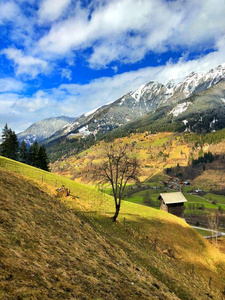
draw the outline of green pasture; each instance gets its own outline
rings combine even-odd
[[[165,138],[157,139],[153,142],[152,141],[151,146],[161,146],[165,143],[167,142],[168,138],[169,137],[163,137]]]
[[[206,230],[198,229],[194,228],[200,235],[204,237],[205,236],[209,236],[213,233],[209,230]]]
[[[189,201],[185,203],[185,207],[188,208],[188,204],[192,203],[195,204],[201,204],[199,205],[203,204],[206,210],[207,209],[214,209],[218,210],[218,209],[220,205],[218,204],[213,204],[208,201],[202,197],[195,195],[187,193],[183,193],[186,198]]]
[[[60,176],[28,165],[0,156],[0,167],[7,170],[20,174],[23,176],[36,180],[41,183],[49,185],[55,189],[63,185],[69,189],[70,189],[71,195],[79,199],[83,200],[94,209],[97,205],[101,210],[103,201],[107,198],[111,200],[112,198],[100,192],[96,187],[77,183],[65,177]]]
[[[113,215],[115,211],[114,199],[110,196],[105,193],[103,193],[97,188],[93,186],[77,183],[67,178],[48,172],[44,171],[28,165],[9,159],[0,156],[0,167],[9,171],[14,172],[20,174],[29,180],[29,178],[35,180],[39,183],[48,185],[46,192],[50,186],[53,191],[57,187],[63,185],[69,189],[70,189],[71,195],[79,199],[82,204],[80,208],[77,205],[75,200],[68,198],[61,199],[62,202],[70,208],[74,208],[89,211],[97,211],[105,214],[109,216]],[[142,218],[155,219],[159,220],[159,218],[163,220],[167,220],[172,222],[176,221],[176,222],[186,226],[185,222],[180,219],[161,211],[147,207],[143,210],[143,206],[133,203],[126,201],[122,201],[120,213],[118,219],[122,221],[125,216],[127,220],[133,221],[140,217]],[[106,191],[110,191],[107,188]]]
[[[211,201],[215,201],[219,204],[220,203],[225,205],[225,196],[221,195],[214,194],[210,193],[207,194],[203,197]]]
[[[185,203],[186,212],[189,211],[194,212],[197,214],[204,214],[206,213],[196,208],[194,209],[189,210],[189,204],[202,205],[204,205],[204,209],[207,211],[208,210],[218,210],[220,206],[223,208],[219,203],[225,203],[225,197],[219,195],[211,194],[207,194],[203,197],[195,195],[189,193],[187,192],[196,188],[194,188],[189,186],[187,187],[183,187],[183,191],[182,191],[188,202]],[[157,199],[160,193],[165,192],[173,192],[175,191],[170,191],[165,188],[161,182],[156,180],[156,178],[154,178],[150,183],[144,184],[150,187],[151,188],[135,192],[133,189],[133,193],[128,197],[126,195],[124,200],[129,202],[146,205],[143,201],[143,198],[146,192],[148,191],[152,200],[157,203]],[[112,188],[108,187],[104,189],[104,192],[109,195],[112,195]],[[216,204],[212,204],[209,199],[210,199],[218,201],[217,202]],[[127,193],[132,185],[129,185],[126,189]],[[153,185],[158,187],[156,189],[152,189]]]

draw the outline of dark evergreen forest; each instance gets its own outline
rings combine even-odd
[[[2,142],[0,146],[0,155],[33,166],[44,170],[49,171],[49,159],[45,148],[44,145],[39,146],[37,141],[33,142],[35,143],[29,147],[28,148],[24,141],[21,142],[21,145],[18,141],[16,133],[10,127],[9,129],[7,124],[6,124],[2,131]]]

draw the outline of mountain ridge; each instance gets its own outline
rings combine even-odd
[[[73,119],[72,121],[62,126],[51,135],[42,140],[46,146],[50,154],[55,152],[57,160],[59,155],[77,153],[85,149],[96,141],[105,137],[111,132],[113,137],[114,132],[122,131],[124,127],[128,133],[133,131],[131,129],[136,122],[135,130],[148,119],[147,130],[157,130],[161,131],[168,130],[174,131],[191,130],[201,130],[199,119],[198,112],[207,119],[212,111],[212,107],[216,112],[210,126],[206,125],[202,126],[202,130],[216,130],[225,127],[221,113],[224,109],[225,97],[224,93],[219,101],[215,96],[225,78],[225,64],[223,64],[205,73],[191,73],[182,81],[178,83],[173,80],[169,80],[165,85],[154,81],[150,81],[146,84],[141,86],[134,91],[130,92],[111,103],[102,106]],[[195,118],[189,118],[189,124],[186,119],[180,117],[185,116],[185,111],[194,113]],[[217,122],[217,114],[220,115],[220,126]],[[193,97],[203,99],[200,101],[193,101]],[[208,94],[207,101],[204,101],[204,93]],[[209,95],[212,88],[214,92],[209,99]],[[199,103],[203,107],[199,108]]]
[[[74,118],[64,116],[61,116],[57,117],[53,117],[44,119],[40,121],[35,122],[24,131],[18,134],[17,135],[19,142],[24,141],[27,145],[31,145],[32,144],[36,141],[41,142],[45,139],[49,137],[56,131],[63,127],[72,121]]]
[[[127,123],[150,112],[154,111],[158,108],[169,104],[173,104],[185,99],[195,94],[203,91],[217,84],[221,80],[225,78],[225,63],[205,73],[191,73],[181,82],[177,84],[171,79],[166,85],[164,85],[155,81],[151,81],[141,86],[133,92],[130,92],[109,104],[96,109],[79,117],[72,123],[65,126],[62,130],[58,131],[56,137],[61,136],[65,136],[71,133],[80,133],[82,128],[85,135],[92,134],[97,135],[99,131],[104,133]]]

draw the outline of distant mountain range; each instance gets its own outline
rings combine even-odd
[[[33,124],[23,132],[18,134],[18,140],[21,142],[23,139],[27,145],[31,145],[36,141],[41,142],[52,135],[57,131],[62,128],[73,120],[75,119],[73,118],[62,116],[58,117],[54,117],[45,119],[37,122]]]
[[[152,81],[138,88],[136,91],[128,93],[111,104],[105,105],[92,112],[84,114],[54,134],[51,138],[51,140],[64,136],[67,136],[71,134],[80,134],[84,136],[91,134],[96,135],[105,133],[121,126],[139,117],[146,115],[147,113],[156,111],[158,108],[177,103],[182,100],[186,99],[195,94],[205,91],[215,85],[220,81],[225,78],[225,64],[223,64],[214,69],[211,70],[206,73],[195,73],[193,72],[181,82],[176,85],[174,81],[170,80],[166,85]]]
[[[225,79],[222,79],[216,84],[206,90],[191,96],[176,103],[168,103],[165,105],[160,107],[156,110],[132,121],[116,129],[107,135],[114,138],[128,135],[130,133],[138,131],[142,132],[147,131],[159,132],[162,131],[197,132],[201,133],[219,130],[220,129],[225,128]]]
[[[73,119],[63,117],[47,119],[36,123],[19,135],[20,140],[25,139],[26,142],[31,143],[36,139],[43,142],[50,147],[59,143],[64,143],[77,138],[87,140],[91,138],[95,140],[100,138],[109,132],[115,129],[117,133],[123,131],[129,132],[141,128],[151,130],[207,130],[205,131],[216,130],[225,127],[224,115],[225,103],[225,64],[223,64],[205,73],[195,73],[193,72],[182,81],[176,84],[174,80],[170,80],[166,85],[152,81],[123,96],[112,103],[103,106],[95,110]]]

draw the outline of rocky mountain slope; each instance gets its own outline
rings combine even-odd
[[[61,116],[62,117],[57,117],[49,118],[39,121],[33,124],[23,132],[17,135],[20,142],[24,140],[27,145],[30,145],[34,143],[34,141],[42,142],[45,139],[49,137],[53,134],[60,129],[61,129],[73,120],[74,118],[67,117]]]
[[[52,160],[57,159],[66,153],[67,156],[75,154],[92,145],[95,141],[103,138],[108,132],[112,132],[112,136],[123,136],[137,130],[173,131],[179,130],[210,131],[220,129],[225,127],[224,117],[223,119],[225,97],[224,92],[225,68],[225,63],[205,73],[192,73],[181,82],[177,84],[172,80],[165,85],[152,81],[142,86],[135,91],[129,93],[112,103],[101,107],[72,120],[60,120],[59,126],[49,126],[50,130],[45,133],[46,126],[40,126],[36,123],[23,133],[19,135],[20,141],[22,137],[26,139],[27,143],[31,143],[36,139],[45,143]],[[52,124],[51,118],[47,124]]]
[[[201,131],[206,132],[220,129],[225,127],[224,113],[225,109],[224,103],[225,95],[224,89],[225,75],[225,64],[224,64],[204,74],[191,73],[182,83],[176,84],[172,80],[165,86],[159,83],[151,82],[141,87],[134,92],[129,93],[116,101],[84,115],[69,124],[45,141],[47,149],[52,161],[54,161],[65,155],[68,157],[90,147],[96,140],[100,140],[104,138],[112,139],[116,137],[125,136],[133,132],[140,131],[153,131],[157,132],[162,131]]]
[[[191,96],[197,93],[203,92],[217,84],[221,80],[225,78],[225,64],[223,64],[214,69],[211,70],[206,73],[192,73],[181,82],[177,84],[172,80],[165,85],[152,81],[142,86],[135,91],[131,92],[112,103],[104,106],[96,110],[96,111],[85,114],[78,118],[73,122],[67,125],[53,136],[52,139],[59,137],[66,136],[72,133],[76,133],[85,136],[90,134],[97,135],[110,131],[150,112],[154,112],[158,108],[174,104]]]
[[[174,104],[169,102],[164,106],[157,109],[157,110],[120,127],[108,135],[115,137],[126,136],[127,134],[138,131],[183,131],[206,132],[214,131],[225,128],[225,80],[219,80],[221,81],[206,90],[189,97]]]

